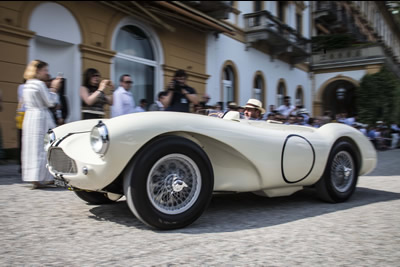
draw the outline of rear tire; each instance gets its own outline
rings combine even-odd
[[[80,198],[86,202],[90,204],[97,204],[95,205],[102,204],[109,204],[114,203],[117,201],[109,199],[106,193],[95,192],[91,191],[74,191],[75,194]]]
[[[323,175],[316,184],[316,188],[319,198],[325,201],[333,203],[343,202],[352,196],[355,190],[358,178],[358,169],[355,148],[352,144],[346,141],[340,141],[335,144],[331,152]]]
[[[145,147],[137,154],[125,173],[124,182],[124,190],[128,205],[137,218],[146,224],[156,228],[165,230],[182,228],[194,222],[204,211],[208,205],[211,199],[214,183],[213,174],[211,164],[205,152],[195,143],[185,138],[174,136],[166,136],[157,139]]]

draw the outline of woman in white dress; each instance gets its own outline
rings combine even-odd
[[[55,127],[55,125],[48,108],[53,106],[57,101],[57,91],[61,80],[57,78],[52,82],[50,90],[44,83],[48,76],[48,63],[38,60],[33,60],[27,67],[24,73],[24,78],[26,81],[23,91],[23,99],[26,110],[23,123],[22,140],[22,179],[26,182],[32,182],[32,189],[36,189],[43,184],[51,182],[53,178],[46,168],[46,153],[44,150],[44,136],[48,130]]]

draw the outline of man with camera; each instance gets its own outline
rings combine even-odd
[[[164,97],[163,102],[164,106],[167,107],[165,111],[189,112],[190,104],[191,103],[194,105],[198,105],[198,101],[197,96],[195,89],[191,87],[186,84],[187,79],[187,75],[185,71],[180,69],[176,71],[173,80],[169,83],[166,97]]]

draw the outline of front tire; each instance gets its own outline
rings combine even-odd
[[[328,159],[327,165],[323,175],[316,185],[317,194],[322,200],[333,203],[343,202],[352,196],[355,190],[358,178],[358,171],[357,160],[354,146],[350,143],[346,141],[341,141],[336,143],[333,148]]]
[[[195,143],[185,138],[174,136],[166,136],[157,139],[145,147],[137,154],[125,173],[124,182],[124,191],[128,205],[137,218],[146,224],[153,227],[165,230],[182,228],[194,222],[204,211],[208,205],[211,199],[214,183],[213,174],[211,164],[205,152]]]

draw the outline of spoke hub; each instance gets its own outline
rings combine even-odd
[[[344,167],[344,174],[345,178],[348,178],[351,174],[352,169],[347,167]]]
[[[182,191],[185,187],[188,187],[186,183],[177,177],[175,178],[174,179],[172,185],[173,193]]]

